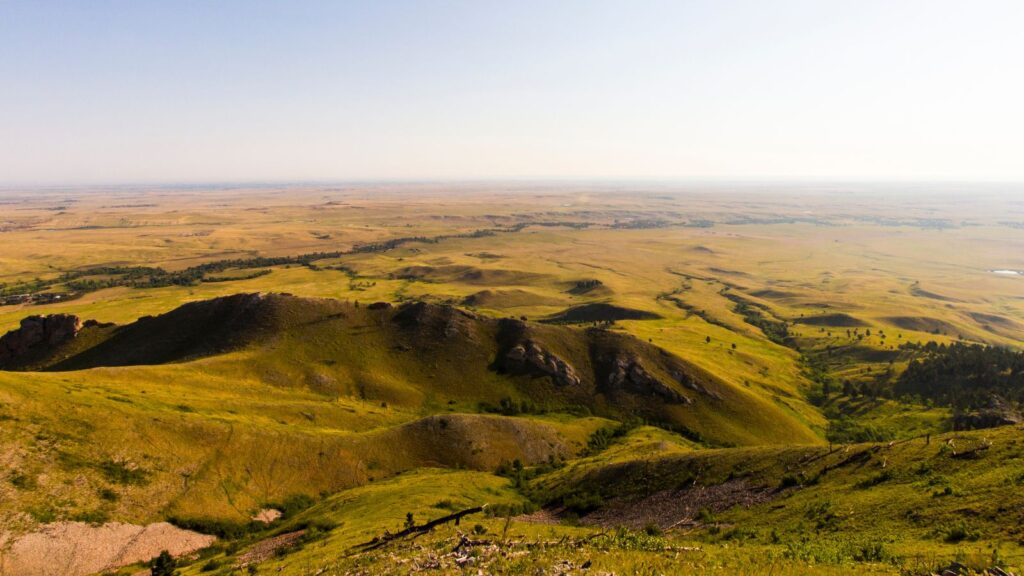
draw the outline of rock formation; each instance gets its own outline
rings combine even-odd
[[[65,314],[56,314],[45,316],[33,315],[21,320],[20,327],[9,332],[0,338],[0,366],[30,353],[55,347],[75,337],[82,326],[80,319],[76,316]]]
[[[552,353],[543,349],[533,341],[528,340],[512,347],[505,355],[505,368],[512,373],[530,374],[537,376],[550,376],[555,383],[561,386],[574,386],[580,384],[580,379],[573,367]]]

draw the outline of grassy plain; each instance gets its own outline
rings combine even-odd
[[[898,348],[906,342],[977,342],[1020,348],[1024,338],[1024,275],[993,274],[993,270],[1024,270],[1024,205],[1008,198],[867,189],[753,189],[481,184],[477,186],[380,185],[8,192],[0,194],[0,282],[9,295],[40,285],[63,300],[0,306],[0,332],[15,328],[26,315],[62,313],[124,325],[195,301],[244,292],[275,292],[340,300],[352,321],[341,331],[287,324],[275,338],[221,354],[134,366],[100,366],[70,371],[0,372],[1,528],[19,533],[58,519],[145,521],[171,519],[242,524],[259,508],[299,496],[310,497],[310,507],[266,530],[237,535],[187,568],[184,573],[233,573],[246,546],[266,536],[317,525],[320,535],[259,563],[261,573],[379,573],[401,555],[403,573],[430,550],[450,549],[456,534],[451,526],[378,552],[351,554],[350,547],[384,531],[399,529],[407,511],[419,519],[482,503],[549,505],[556,523],[480,516],[481,538],[561,543],[495,559],[491,570],[526,574],[567,561],[617,573],[849,573],[921,573],[957,558],[979,565],[1021,565],[1021,433],[1017,428],[922,439],[949,431],[949,409],[882,398],[820,395],[822,381],[869,383],[896,377],[911,357]],[[460,369],[466,348],[403,361],[391,326],[377,324],[365,307],[376,301],[450,304],[489,317],[543,321],[577,305],[600,303],[653,315],[651,320],[618,320],[604,328],[656,346],[714,376],[725,401],[696,403],[679,416],[694,437],[647,425],[595,448],[595,431],[614,428],[619,415],[580,413],[566,405],[543,413],[481,414],[481,402],[533,400],[524,384],[487,369],[497,350],[477,341],[480,364]],[[711,501],[706,510],[675,510],[686,525],[659,525],[656,515],[622,533],[561,510],[565,496],[599,497],[598,509],[616,511],[617,499],[664,497],[676,503],[695,499],[691,486],[721,487],[739,479],[760,496]],[[118,286],[74,293],[60,276],[73,272],[98,281],[119,277],[110,267],[148,266],[174,272],[213,262],[331,252],[310,262],[227,267],[188,285]],[[882,432],[885,442],[829,448],[828,426],[841,416]],[[537,323],[535,336],[580,367],[590,362],[571,346],[588,325],[546,328]],[[978,461],[955,458],[942,448],[948,441],[993,444]],[[531,473],[521,482],[493,474],[497,467],[519,459]],[[590,547],[565,544],[604,532]],[[827,469],[864,450],[866,459]]]

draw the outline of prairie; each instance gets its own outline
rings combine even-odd
[[[380,185],[8,191],[0,205],[0,333],[17,330],[24,317],[71,313],[84,323],[71,338],[0,363],[0,530],[12,540],[58,522],[169,522],[219,539],[215,545],[180,559],[182,574],[263,572],[288,574],[411,573],[429,565],[448,572],[577,573],[583,565],[613,573],[833,573],[924,574],[957,561],[974,569],[1023,566],[1021,424],[959,431],[967,413],[988,407],[953,405],[942,397],[895,393],[910,366],[971,345],[1019,351],[1024,340],[1024,277],[991,271],[1024,269],[1024,204],[993,195],[988,203],[949,193],[920,197],[869,189],[848,197],[841,190],[737,187],[599,186],[569,184]],[[412,525],[487,503],[486,511],[371,550],[356,545]],[[266,526],[251,518],[268,507],[285,513]],[[1004,395],[1012,411],[1020,408],[1012,387]]]

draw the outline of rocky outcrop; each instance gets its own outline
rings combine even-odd
[[[609,364],[605,384],[606,391],[612,393],[625,392],[640,395],[655,395],[670,403],[677,404],[690,404],[691,400],[679,392],[667,385],[651,374],[647,370],[637,359],[623,355],[616,355]]]
[[[504,355],[504,365],[507,371],[520,374],[528,374],[536,376],[549,376],[557,384],[561,386],[575,386],[580,384],[580,379],[573,367],[554,354],[544,349],[535,342],[528,340],[511,347]]]
[[[694,377],[688,374],[683,370],[674,367],[669,370],[671,376],[682,385],[688,389],[703,395],[717,399],[721,399],[720,395],[697,382]]]
[[[991,428],[1009,425],[1016,425],[1024,422],[1024,416],[1008,402],[999,396],[993,395],[990,399],[987,407],[977,410],[955,414],[953,420],[953,426],[955,430],[969,430]]]
[[[401,305],[392,318],[397,325],[407,330],[415,332],[419,336],[437,342],[459,336],[470,339],[475,339],[475,324],[480,318],[474,313],[447,305],[440,305],[423,302],[415,302]]]
[[[29,354],[44,351],[57,346],[75,337],[82,326],[80,319],[76,316],[65,314],[55,314],[46,316],[30,316],[21,320],[20,327],[9,332],[0,338],[0,366]]]

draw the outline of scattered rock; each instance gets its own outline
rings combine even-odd
[[[291,547],[298,543],[305,534],[307,530],[298,530],[262,540],[256,543],[238,557],[238,566],[243,567],[261,562],[271,558],[280,550]]]

